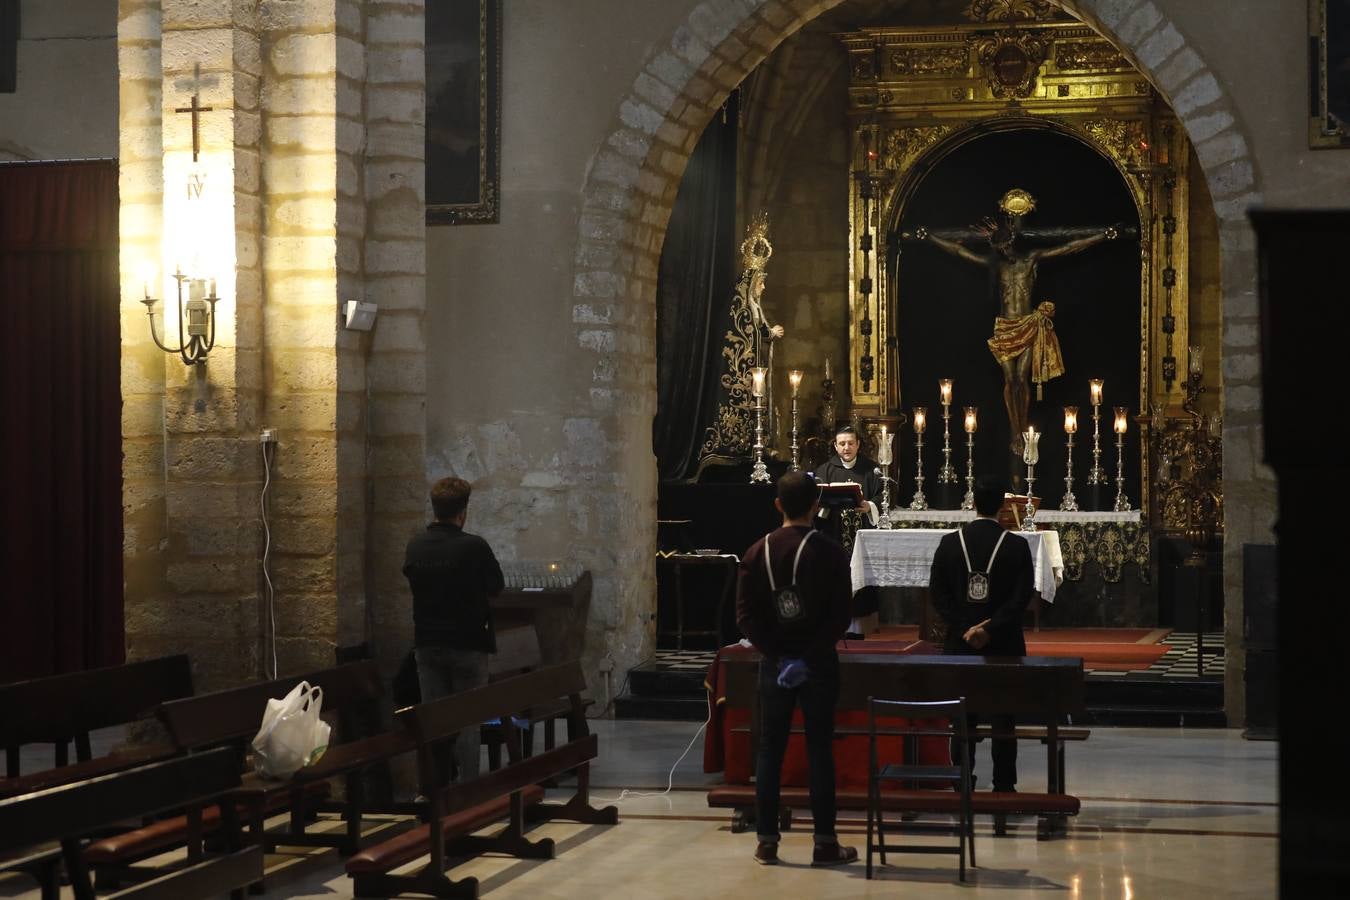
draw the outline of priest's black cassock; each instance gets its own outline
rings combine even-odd
[[[881,501],[882,483],[877,464],[859,453],[851,466],[846,465],[836,453],[816,470],[816,479],[819,484],[849,482],[861,485],[863,498],[872,504],[868,511],[874,523],[878,512],[875,506]],[[859,618],[877,612],[879,598],[876,588],[864,588],[853,597],[852,622],[849,631],[850,636],[860,632]],[[822,505],[823,531],[838,540],[841,535],[841,517],[839,508]]]
[[[863,499],[876,503],[880,502],[882,491],[882,484],[876,463],[859,454],[851,467],[846,465],[836,453],[817,469],[815,475],[818,483],[823,484],[850,482],[862,485]]]

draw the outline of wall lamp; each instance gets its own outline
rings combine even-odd
[[[218,300],[215,279],[192,278],[178,269],[174,275],[177,285],[177,310],[179,325],[179,347],[167,347],[156,332],[154,309],[158,299],[151,296],[149,280],[145,282],[143,302],[147,309],[152,339],[162,351],[180,354],[185,365],[194,365],[204,362],[214,345],[215,335],[215,307]]]

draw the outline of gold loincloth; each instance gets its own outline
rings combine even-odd
[[[1031,381],[1037,385],[1037,394],[1040,399],[1042,384],[1065,373],[1064,362],[1052,319],[1056,310],[1053,302],[1043,301],[1029,314],[1018,318],[996,317],[993,336],[988,340],[988,345],[994,357],[1001,363],[1012,361],[1029,351],[1031,355]]]

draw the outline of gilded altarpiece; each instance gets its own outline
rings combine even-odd
[[[896,334],[897,310],[905,301],[887,270],[893,237],[906,203],[927,171],[962,144],[998,130],[1047,129],[1082,142],[1111,163],[1128,189],[1139,215],[1139,396],[1128,403],[1134,412],[1181,406],[1189,327],[1188,264],[1191,147],[1170,109],[1148,82],[1114,46],[1081,22],[1025,17],[1014,21],[978,22],[938,28],[877,27],[836,35],[849,56],[848,118],[851,136],[850,211],[850,376],[854,418],[866,424],[902,420],[907,400],[900,396],[901,336]],[[1142,416],[1130,427],[1138,437],[1143,526],[1109,538],[1107,579],[1118,580],[1121,562],[1140,561],[1147,579],[1148,531],[1166,525],[1158,520],[1151,475],[1148,421]],[[1104,538],[1094,532],[1069,539],[1099,544]],[[1009,170],[1009,187],[1016,186],[1016,170]]]

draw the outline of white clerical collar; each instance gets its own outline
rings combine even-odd
[[[840,464],[845,468],[850,470],[854,468],[857,463],[858,458],[856,457],[851,461],[844,461],[840,456]]]

